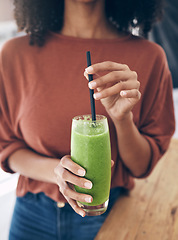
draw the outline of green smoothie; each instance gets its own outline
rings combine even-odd
[[[104,120],[94,123],[90,120],[82,119],[84,120],[76,120],[76,123],[72,125],[71,144],[71,157],[73,161],[77,163],[85,169],[86,173],[85,178],[89,180],[93,183],[92,189],[86,189],[75,186],[76,191],[81,193],[90,194],[93,198],[93,203],[81,203],[89,206],[96,206],[102,204],[107,201],[109,197],[111,176],[111,157],[110,140],[109,131],[107,123],[107,120],[104,116]],[[105,122],[103,125],[103,121]]]

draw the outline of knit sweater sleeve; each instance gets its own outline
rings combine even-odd
[[[145,87],[143,96],[142,105],[141,116],[140,120],[139,129],[140,133],[146,138],[149,143],[151,148],[152,154],[151,160],[148,168],[145,174],[139,177],[145,177],[149,175],[152,171],[159,160],[161,158],[168,148],[170,141],[175,129],[175,125],[174,110],[172,94],[172,79],[171,74],[168,67],[167,60],[165,54],[161,48],[159,54],[154,63],[153,71],[150,75],[149,84]]]

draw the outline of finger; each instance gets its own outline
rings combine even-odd
[[[139,90],[137,89],[131,89],[133,90],[121,91],[120,93],[121,97],[126,98],[131,98],[140,99],[141,98],[141,94]]]
[[[78,201],[82,202],[91,203],[93,200],[92,196],[85,194],[79,193],[75,191],[70,188],[69,187],[67,183],[61,181],[59,184],[60,191],[64,196],[72,199]]]
[[[74,200],[67,197],[65,197],[68,202],[75,212],[83,217],[85,217],[85,215],[86,215],[84,210],[81,209],[83,208],[80,208],[77,204],[75,200],[74,202]]]
[[[121,81],[125,81],[132,80],[137,81],[137,73],[134,71],[113,71],[109,73],[92,81],[88,83],[88,85],[90,89],[94,89],[100,87],[101,87],[109,83],[117,83]],[[139,88],[139,81],[137,84]]]
[[[97,74],[92,74],[93,78],[93,80],[98,79],[96,78],[100,77],[100,75],[96,73]],[[88,75],[85,71],[84,74],[85,78],[89,81],[89,73]]]
[[[100,75],[96,73],[96,74],[93,75],[93,79],[97,79],[95,78],[100,77]],[[88,75],[88,74],[85,70],[84,75],[87,80],[89,80]]]
[[[79,177],[70,172],[64,168],[60,168],[58,171],[58,175],[62,180],[66,182],[71,183],[78,186],[83,188],[90,189],[92,188],[92,182],[84,178]]]
[[[88,75],[89,74],[85,71],[84,70],[84,75],[87,80],[89,80]]]
[[[86,172],[84,168],[83,168],[79,165],[77,164],[73,161],[72,161],[70,156],[66,156],[62,158],[60,163],[63,167],[67,169],[71,172],[77,175],[81,176],[85,176]]]
[[[138,81],[128,80],[129,81],[122,82],[122,81],[110,87],[104,89],[98,92],[97,92],[93,95],[96,100],[99,100],[113,95],[120,94],[120,91],[124,90],[128,90],[135,89],[139,88],[140,84]]]
[[[98,73],[104,71],[111,71],[126,70],[130,68],[125,64],[122,64],[109,61],[107,61],[103,62],[94,64],[84,70],[89,74],[91,74]]]
[[[123,81],[127,80],[129,77],[127,73],[126,75],[124,71],[120,72],[118,71],[114,71],[112,72],[111,72],[103,76],[92,81],[88,83],[89,88],[92,89],[99,88],[97,87],[102,87],[109,83],[116,82],[118,82],[122,80]]]

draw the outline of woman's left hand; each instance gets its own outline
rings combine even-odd
[[[97,63],[85,69],[84,75],[88,80],[88,74],[92,74],[95,79],[88,84],[89,88],[96,90],[94,96],[95,100],[100,100],[113,121],[121,121],[127,117],[130,113],[135,104],[140,100],[141,94],[139,90],[140,84],[137,78],[137,74],[135,71],[131,71],[127,65],[108,61],[105,62]],[[110,72],[104,75],[102,75],[106,72]]]

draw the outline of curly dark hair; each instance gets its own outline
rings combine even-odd
[[[14,0],[14,14],[19,30],[24,31],[30,36],[30,45],[36,44],[40,46],[44,45],[46,36],[48,31],[59,32],[63,26],[64,6],[64,0]],[[155,22],[161,18],[163,11],[163,0],[123,0],[105,0],[105,10],[106,16],[112,23],[116,25],[119,31],[129,31],[131,32],[134,27],[139,27],[139,32],[141,36],[147,37],[148,32],[151,30],[152,26]]]

